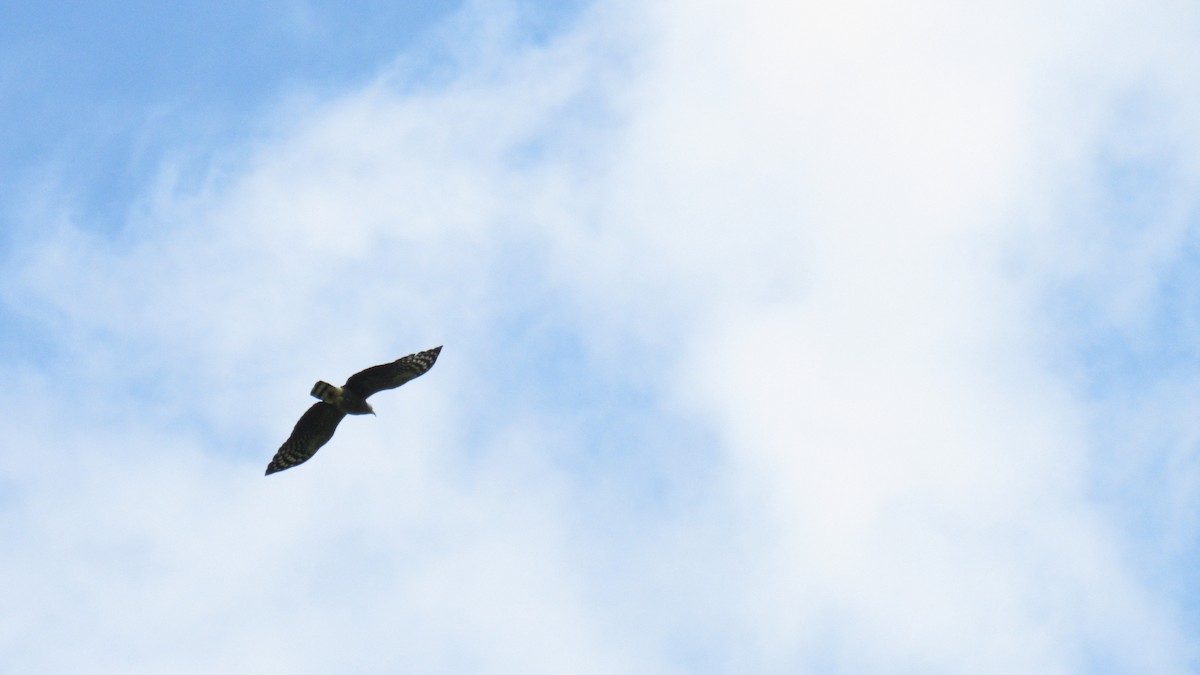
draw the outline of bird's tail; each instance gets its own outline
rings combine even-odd
[[[323,381],[318,381],[313,387],[310,393],[312,396],[327,403],[333,404],[337,395],[341,392],[340,388]]]

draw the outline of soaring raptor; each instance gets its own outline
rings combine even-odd
[[[427,372],[435,364],[442,347],[438,347],[403,357],[393,362],[368,368],[351,376],[340,389],[321,380],[314,385],[310,395],[321,400],[309,408],[298,421],[289,437],[278,450],[266,469],[265,476],[306,462],[326,443],[332,438],[337,426],[346,414],[359,415],[375,413],[365,399],[380,391],[395,388]]]

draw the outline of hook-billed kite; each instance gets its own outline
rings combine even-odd
[[[365,399],[380,391],[395,388],[425,373],[435,364],[442,346],[403,357],[393,362],[368,368],[351,376],[341,388],[318,380],[310,394],[321,400],[309,408],[298,421],[289,437],[278,450],[266,469],[266,475],[287,469],[307,461],[326,443],[332,438],[337,426],[345,415],[375,414]]]

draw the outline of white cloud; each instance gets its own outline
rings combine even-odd
[[[1096,188],[1086,172],[1112,132],[1104,116],[1132,87],[1161,92],[1171,110],[1190,110],[1177,59],[1199,60],[1166,16],[1180,8],[981,8],[933,3],[898,10],[864,2],[838,5],[659,5],[648,13],[606,4],[546,46],[524,46],[480,5],[465,11],[483,36],[444,81],[411,82],[404,62],[369,88],[286,115],[293,125],[200,186],[150,185],[123,236],[90,235],[86,218],[43,211],[37,217],[74,221],[40,237],[3,291],[10,304],[64,336],[52,361],[5,368],[16,452],[0,453],[3,530],[16,544],[0,555],[3,606],[31,608],[0,619],[0,647],[21,670],[328,672],[1185,672],[1194,646],[1178,606],[1148,576],[1121,521],[1093,501],[1095,405],[1051,367],[1061,329],[1043,326],[1046,289],[1131,261],[1123,246],[1063,261]],[[350,420],[308,466],[265,480],[257,474],[304,404],[310,382],[444,341],[446,348],[434,372],[379,401],[379,419]],[[1097,285],[1125,289],[1142,282],[1188,227],[1184,215],[1145,234],[1163,254],[1132,258],[1136,269]],[[1170,133],[1189,168],[1196,137],[1181,113]],[[1195,505],[1177,492],[1166,519],[1185,524]]]

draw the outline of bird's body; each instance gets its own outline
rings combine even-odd
[[[352,391],[342,387],[337,387],[323,381],[318,381],[309,394],[331,405],[346,414],[374,414],[373,410],[364,398]]]
[[[390,363],[370,367],[351,376],[341,388],[319,380],[313,387],[310,395],[321,400],[309,408],[296,424],[290,436],[279,449],[267,467],[266,475],[287,469],[307,461],[326,443],[331,439],[340,421],[348,414],[354,415],[375,414],[365,399],[380,391],[397,387],[427,372],[435,363],[441,350],[440,346],[429,350],[409,355]]]

